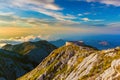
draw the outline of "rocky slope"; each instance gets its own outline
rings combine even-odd
[[[118,47],[114,49],[111,49],[99,51],[92,48],[83,46],[70,45],[68,46],[64,46],[60,48],[55,50],[39,64],[35,69],[23,76],[17,79],[20,80],[119,80],[120,78],[120,48]]]
[[[26,42],[21,44],[15,45],[9,45],[11,44],[6,45],[0,49],[0,80],[17,80],[15,79],[21,76],[35,68],[45,57],[49,55],[49,53],[53,51],[55,48],[56,50],[56,47],[48,42],[46,41],[39,41],[37,42]]]
[[[26,58],[16,53],[7,51],[5,50],[0,49],[0,80],[14,80],[19,77],[31,70],[33,69],[33,64],[31,64],[28,60],[27,62]]]
[[[22,55],[26,57],[26,59],[35,64],[35,66],[39,64],[45,57],[49,55],[49,53],[51,53],[54,49],[58,48],[57,47],[53,45],[46,41],[42,40],[41,41],[35,42],[26,42],[16,45],[14,45],[8,44],[2,47],[2,49],[10,51],[21,54]]]

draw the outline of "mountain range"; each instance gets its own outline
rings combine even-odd
[[[119,39],[117,40],[110,40],[112,39],[108,40],[89,40],[83,39],[82,42],[83,40],[85,44],[90,45],[94,47],[95,47],[100,50],[107,49],[114,48],[118,46],[120,46],[120,40]],[[65,41],[70,41],[68,40],[59,39],[54,41],[49,41],[50,43],[58,47],[64,46],[63,45],[67,42]]]
[[[0,49],[0,77],[4,78],[2,79],[9,80],[17,80],[15,79],[21,76],[27,72],[31,70],[37,66],[45,57],[49,55],[49,53],[53,51],[53,50],[57,48],[57,47],[53,45],[46,41],[39,41],[37,42],[27,42],[15,45],[8,44],[2,47],[2,49]],[[0,79],[1,80],[1,78]]]
[[[32,42],[25,42],[20,44],[14,45],[8,44],[2,47],[2,49],[0,49],[0,80],[46,80],[119,80],[120,78],[120,47],[112,48],[113,49],[100,50],[87,44],[82,41],[68,41],[62,46],[58,48],[49,42],[48,42],[44,40],[40,40],[42,41]],[[108,44],[105,42],[101,42],[101,44]],[[59,41],[62,42],[62,40]]]
[[[37,67],[28,73],[21,77],[16,80],[119,80],[120,78],[120,47],[117,47],[113,49],[103,50],[97,50],[93,48],[86,46],[80,46],[72,44],[70,45],[65,45],[57,49],[50,53],[50,55],[45,58]]]

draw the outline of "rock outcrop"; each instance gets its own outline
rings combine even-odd
[[[119,80],[120,78],[120,59],[116,59],[118,60],[113,60],[111,64],[111,67],[106,70],[95,79],[98,80]]]
[[[66,44],[66,46],[72,45],[75,44],[73,45],[84,46],[85,45],[83,41],[67,41]]]

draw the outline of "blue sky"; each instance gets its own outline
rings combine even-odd
[[[118,0],[26,0],[28,1],[20,0],[0,0],[0,37],[1,39],[6,38],[12,38],[26,36],[40,36],[44,38],[42,39],[57,38],[65,38],[76,35],[80,36],[87,35],[108,35],[119,35],[120,33],[120,1]]]

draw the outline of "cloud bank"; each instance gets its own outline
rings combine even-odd
[[[7,39],[0,39],[0,47],[1,47],[7,44],[12,44],[13,45],[20,44],[21,43],[31,41],[29,42],[34,42],[42,40],[49,40],[47,41],[52,40],[52,37],[47,35],[47,36],[38,35],[38,36],[29,35],[29,36],[22,37],[18,37]]]
[[[116,7],[120,6],[120,0],[87,0],[87,2],[99,2],[103,4],[109,5],[118,6]]]

